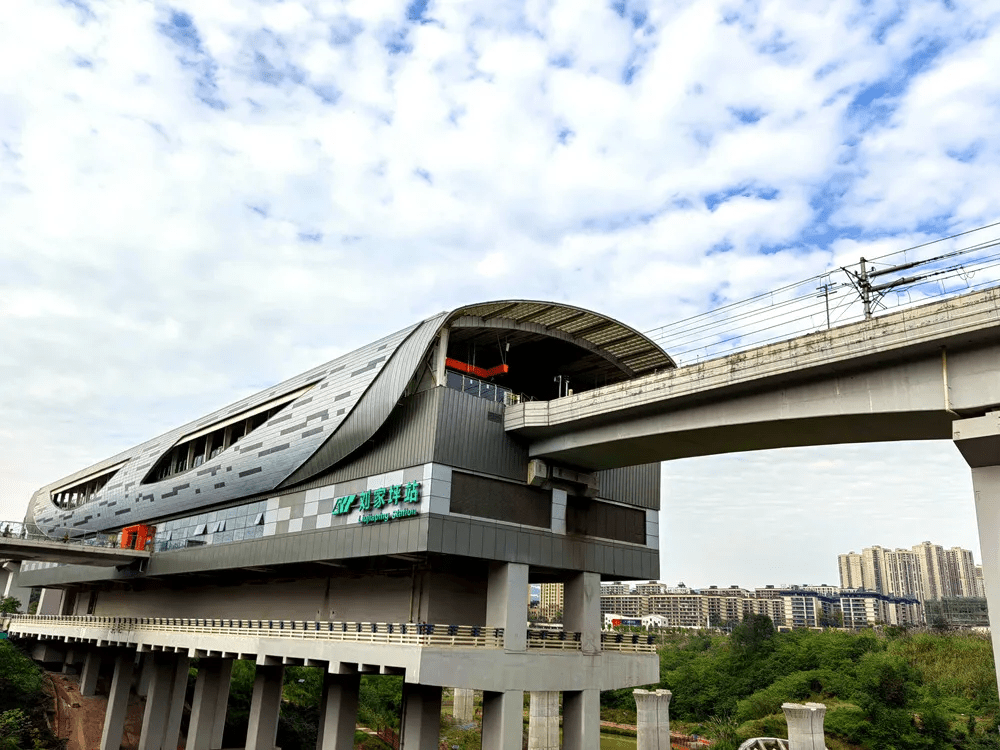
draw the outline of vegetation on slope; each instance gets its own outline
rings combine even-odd
[[[0,750],[46,750],[64,747],[64,743],[51,732],[46,721],[45,712],[51,704],[51,699],[45,692],[45,676],[41,669],[25,654],[7,640],[1,640],[0,645]]]
[[[672,636],[660,650],[661,680],[658,687],[672,690],[671,718],[695,725],[702,733],[720,738],[719,750],[737,747],[740,741],[754,736],[788,736],[781,703],[815,701],[827,704],[826,725],[828,744],[832,749],[848,747],[884,750],[918,750],[942,748],[983,749],[1000,747],[997,692],[990,641],[982,636],[961,634],[911,633],[898,628],[854,633],[831,630],[776,633],[767,617],[753,618],[737,627],[730,637],[705,633]],[[601,700],[608,714],[620,718],[635,706],[630,689],[605,693]]]

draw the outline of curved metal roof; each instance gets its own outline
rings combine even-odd
[[[43,487],[32,496],[26,519],[51,536],[106,530],[274,491],[302,482],[338,464],[373,436],[386,420],[427,358],[442,328],[450,327],[455,335],[473,335],[485,328],[528,340],[549,337],[573,343],[588,352],[581,359],[588,373],[602,373],[610,382],[676,366],[669,356],[648,338],[618,321],[581,308],[547,302],[512,300],[469,305],[439,314],[180,427]],[[284,408],[238,442],[197,467],[151,482],[148,473],[174,446],[236,418],[241,418],[285,396],[291,401]],[[91,499],[74,508],[58,508],[51,501],[52,492],[100,472],[115,474]]]
[[[627,376],[634,377],[659,370],[676,368],[676,364],[662,348],[643,334],[617,320],[586,309],[559,303],[525,300],[507,300],[472,304],[456,309],[448,318],[449,325],[490,327],[511,327],[515,329],[535,328],[548,335],[569,339],[602,356],[623,370]]]

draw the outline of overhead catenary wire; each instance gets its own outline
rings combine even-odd
[[[744,299],[727,303],[711,310],[650,329],[645,334],[665,347],[679,361],[697,353],[713,356],[789,338],[796,335],[861,316],[855,303],[862,297],[840,293],[852,288],[850,281],[834,282],[832,277],[839,271],[832,270]],[[997,274],[987,272],[1000,268],[1000,253],[983,252],[1000,246],[1000,237],[992,237],[930,258],[911,260],[892,268],[872,269],[873,276],[886,277],[884,282],[872,286],[866,277],[873,303],[881,309],[895,309],[997,284],[1000,279]],[[866,262],[880,261],[926,247],[999,226],[1000,221],[881,255]],[[910,275],[892,279],[890,275],[924,267]],[[972,277],[986,272],[987,277],[976,283]],[[838,299],[826,312],[831,296]],[[959,260],[963,262],[942,267],[945,262]]]

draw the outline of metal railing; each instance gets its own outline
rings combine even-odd
[[[51,536],[32,530],[22,522],[14,521],[0,521],[0,542],[7,539],[30,541],[40,541],[54,543],[64,543],[72,545],[116,548],[120,547],[120,534],[116,532],[105,532],[87,531],[78,533],[72,532],[66,532],[61,536]]]
[[[529,649],[580,650],[582,633],[578,632],[569,632],[562,630],[534,629],[527,629],[527,645]]]
[[[9,627],[16,629],[19,623],[30,624],[101,628],[113,633],[148,632],[182,632],[240,637],[271,637],[390,644],[401,644],[466,648],[502,648],[504,629],[480,626],[421,623],[385,623],[363,622],[305,621],[265,619],[140,618],[126,618],[91,616],[11,615]]]
[[[601,649],[609,651],[622,651],[652,653],[656,653],[655,635],[651,634],[611,632],[601,632]]]
[[[104,629],[113,634],[144,632],[180,632],[248,638],[269,637],[385,644],[402,644],[462,648],[489,648],[500,649],[504,647],[504,629],[485,626],[423,623],[401,623],[306,621],[267,619],[143,618],[126,618],[82,615],[70,616],[12,614],[0,618],[0,626],[20,632],[18,625],[32,625]],[[581,633],[528,629],[528,649],[581,650]],[[656,650],[653,635],[601,633],[602,650],[652,653]]]

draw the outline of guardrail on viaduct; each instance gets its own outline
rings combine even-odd
[[[453,648],[485,648],[502,649],[504,645],[504,629],[484,626],[420,623],[401,623],[302,621],[266,619],[137,618],[11,614],[0,620],[0,626],[17,634],[21,632],[19,625],[42,626],[63,631],[51,635],[74,637],[64,629],[106,629],[110,635],[138,634],[144,632],[208,634],[240,638],[283,638],[395,645],[408,645]],[[581,633],[528,629],[528,649],[577,650],[581,649]],[[655,653],[654,636],[629,633],[601,633],[602,649],[612,651]]]

